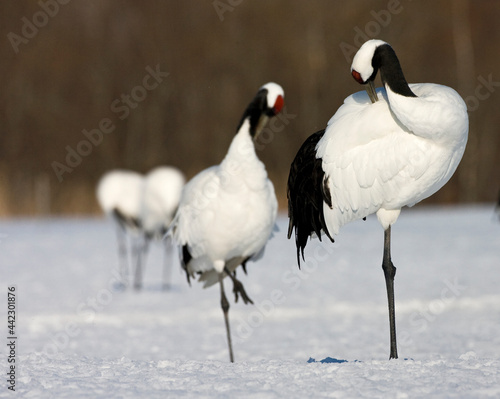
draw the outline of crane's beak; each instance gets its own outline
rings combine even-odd
[[[374,103],[378,101],[378,97],[376,91],[375,86],[372,80],[369,80],[365,86],[365,88],[370,99],[372,103]]]
[[[257,139],[269,120],[270,118],[269,116],[264,113],[263,113],[259,119],[258,123],[255,129],[255,133],[253,137],[253,141],[257,143]]]

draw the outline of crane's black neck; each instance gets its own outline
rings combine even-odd
[[[400,64],[395,52],[390,45],[385,44],[378,47],[375,51],[372,61],[372,67],[374,68],[374,72],[371,78],[375,78],[377,71],[380,70],[381,78],[384,85],[388,85],[393,92],[406,97],[417,97],[411,90],[405,78]]]
[[[257,94],[245,111],[238,125],[236,132],[238,133],[245,120],[249,118],[250,130],[250,134],[252,138],[254,137],[257,132],[257,128],[259,124],[260,118],[267,108],[267,89],[261,89]]]

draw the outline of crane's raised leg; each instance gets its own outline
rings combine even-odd
[[[391,229],[391,225],[384,231],[384,250],[382,268],[383,268],[386,284],[388,300],[390,328],[390,359],[398,359],[397,349],[395,315],[394,283],[394,279],[396,272],[396,268],[393,264],[391,258],[390,251]]]
[[[231,279],[233,283],[233,292],[235,295],[235,302],[237,302],[240,294],[244,302],[244,304],[249,304],[247,303],[253,304],[253,302],[246,293],[246,292],[242,283],[229,271],[227,267],[225,267],[224,270],[226,273]]]
[[[224,291],[223,280],[223,275],[222,272],[219,276],[219,280],[221,296],[221,306],[224,316],[225,323],[226,329],[229,352],[230,362],[234,363],[234,357],[233,353],[231,336],[230,329],[228,314],[229,308],[230,306]]]

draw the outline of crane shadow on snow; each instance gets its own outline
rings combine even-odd
[[[343,363],[347,363],[348,361],[343,359],[339,359],[328,357],[319,361],[317,361],[313,358],[311,356],[307,361],[307,363],[334,363],[338,364]],[[356,359],[354,362],[358,362]]]
[[[350,361],[343,359],[338,359],[330,357],[326,357],[326,358],[319,361],[316,361],[314,358],[310,357],[307,361],[307,363],[322,363],[322,364],[326,363],[335,364],[347,363]],[[414,360],[411,358],[405,358],[401,360],[407,361],[410,360],[410,361]],[[355,360],[351,362],[354,363],[360,363],[363,361],[357,360]]]

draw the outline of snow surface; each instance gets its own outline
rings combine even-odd
[[[483,206],[450,208],[418,206],[404,211],[393,228],[392,258],[396,266],[396,312],[400,359],[389,361],[388,310],[381,262],[383,233],[375,217],[343,227],[335,243],[313,241],[306,249],[306,263],[298,271],[293,240],[286,240],[287,217],[279,217],[280,232],[270,241],[263,259],[248,265],[249,276],[238,273],[255,305],[234,304],[229,280],[225,288],[231,303],[230,315],[236,364],[229,364],[218,287],[205,290],[195,281],[190,288],[175,259],[172,291],[161,292],[162,250],[158,244],[148,258],[143,292],[116,292],[117,256],[114,226],[106,219],[0,220],[1,275],[0,298],[0,320],[5,320],[0,346],[1,397],[55,398],[178,398],[304,398],[315,397],[352,398],[465,398],[500,397],[500,225],[491,205]],[[7,368],[6,290],[13,283],[17,288],[18,318],[17,375],[16,394],[8,391],[5,377]]]

